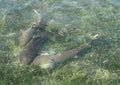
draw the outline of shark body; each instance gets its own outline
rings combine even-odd
[[[41,49],[44,43],[45,43],[48,38],[49,40],[49,38],[51,35],[51,33],[47,32],[44,32],[40,33],[37,37],[33,38],[28,42],[20,53],[19,58],[20,63],[23,64],[31,64],[31,63],[37,55],[37,54],[40,49],[40,47]]]
[[[54,63],[62,63],[70,59],[71,58],[75,57],[73,56],[75,55],[80,51],[87,47],[89,45],[87,44],[83,45],[82,45],[76,48],[66,51],[65,52],[54,55],[41,55],[36,57],[32,63],[32,64],[36,65],[40,65],[41,67],[46,69],[50,69],[54,68]]]
[[[32,25],[32,27],[31,27],[26,30],[20,30],[22,34],[20,37],[19,41],[21,46],[25,46],[32,38],[33,36],[37,31],[39,29],[42,22],[42,20],[41,20],[37,23]]]

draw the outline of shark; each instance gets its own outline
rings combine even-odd
[[[48,39],[49,39],[52,34],[49,32],[43,32],[41,33],[35,37],[30,40],[24,47],[18,56],[19,60],[20,63],[23,64],[31,64],[34,59],[37,55],[38,52],[42,47],[47,40]]]
[[[32,63],[32,65],[38,65],[42,67],[40,68],[47,69],[53,69],[55,66],[55,64],[59,64],[64,62],[74,57],[76,54],[84,49],[89,46],[92,41],[96,39],[97,36],[98,38],[98,34],[97,34],[94,36],[93,37],[89,42],[84,43],[84,44],[77,47],[73,49],[60,53],[59,53],[55,55],[40,55],[35,58]]]
[[[44,69],[53,69],[55,64],[59,64],[64,62],[72,58],[80,51],[87,47],[89,44],[88,43],[83,45],[82,45],[78,47],[64,52],[56,54],[57,55],[40,55],[35,58],[32,63],[34,65],[39,65]]]

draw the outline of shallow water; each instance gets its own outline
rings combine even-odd
[[[2,78],[0,75],[0,85],[6,85],[15,83],[17,85],[19,81],[20,85],[28,84],[39,85],[35,82],[39,76],[38,82],[42,81],[40,82],[44,85],[51,85],[55,84],[66,85],[68,82],[72,85],[76,85],[80,82],[80,85],[89,85],[87,84],[96,85],[119,85],[120,65],[119,61],[120,61],[120,24],[120,0],[0,0],[0,73],[2,73]],[[45,26],[42,28],[49,32],[53,29],[68,29],[73,30],[62,35],[63,36],[59,35],[53,36],[51,40],[46,44],[45,48],[42,49],[44,55],[60,53],[60,52],[77,47],[85,42],[85,40],[90,39],[95,35],[98,35],[100,41],[96,41],[91,48],[86,49],[81,52],[82,58],[76,62],[76,61],[71,62],[67,65],[61,67],[51,74],[46,74],[41,76],[41,72],[39,68],[35,69],[31,68],[23,68],[18,65],[18,57],[17,57],[21,50],[18,40],[21,35],[20,29],[24,30],[30,28],[32,24],[37,22],[42,18]]]
[[[98,14],[104,15],[102,16],[104,17],[108,16],[107,17],[110,18],[109,16],[112,16],[112,14],[108,13],[102,13],[103,10],[108,10],[112,11],[112,8],[113,10],[115,6],[118,10],[120,5],[120,4],[119,0],[105,0],[107,1],[101,0],[102,1],[96,0],[62,0],[58,1],[54,0],[24,0],[26,1],[18,0],[9,0],[11,1],[5,0],[1,0],[0,2],[0,6],[1,16],[2,20],[7,20],[7,23],[9,23],[8,27],[9,26],[14,26],[14,24],[18,24],[21,23],[20,25],[28,22],[32,22],[30,23],[36,22],[40,15],[44,20],[47,20],[49,27],[49,24],[56,25],[57,23],[57,27],[56,28],[72,27],[76,27],[77,26],[73,23],[83,22],[87,20],[85,19],[92,18],[90,17],[96,18]],[[12,20],[14,23],[9,22],[8,18],[9,19],[13,19]],[[36,10],[39,14],[38,16],[33,10]],[[118,12],[116,14],[118,17],[120,14],[119,9]],[[115,16],[114,14],[113,16]],[[53,28],[55,28],[54,26]]]
[[[42,18],[46,27],[42,29],[44,29],[49,31],[53,29],[72,29],[72,32],[64,35],[64,38],[62,37],[56,41],[62,42],[58,44],[61,44],[59,45],[54,45],[53,47],[54,49],[54,46],[58,46],[58,48],[59,50],[65,48],[64,47],[63,41],[65,44],[65,46],[74,45],[69,48],[76,46],[82,42],[83,42],[85,37],[90,37],[90,38],[96,34],[98,34],[101,36],[115,37],[119,37],[118,33],[120,30],[120,23],[119,25],[120,19],[120,4],[119,0],[105,0],[107,1],[101,0],[24,0],[26,1],[20,0],[9,0],[11,1],[5,0],[0,0],[0,15],[1,23],[0,32],[1,38],[6,36],[16,40],[17,42],[19,39],[20,34],[21,36],[20,30],[29,28],[32,24],[37,22],[38,20]]]

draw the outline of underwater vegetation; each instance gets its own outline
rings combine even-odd
[[[120,33],[120,5],[119,0],[23,0],[10,0],[12,1],[4,0],[0,0],[0,85],[119,85],[120,83]],[[54,30],[71,30],[61,34],[54,34],[44,45],[38,52],[38,56],[41,52],[43,54],[47,53],[51,55],[59,54],[78,47],[84,44],[92,38],[96,34],[100,35],[100,37],[92,42],[89,46],[77,53],[77,58],[73,58],[65,62],[58,65],[52,70],[43,70],[40,66],[32,65],[23,65],[19,64],[18,60],[18,56],[24,47],[24,46],[20,45],[19,40],[22,34],[20,30],[26,30],[30,28],[33,24],[39,21],[40,17],[42,17],[43,21],[41,28],[42,29],[36,32],[51,32]],[[36,37],[31,40],[36,40]],[[39,46],[37,44],[34,46]]]

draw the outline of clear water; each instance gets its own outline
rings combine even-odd
[[[112,10],[112,6],[116,6],[118,9],[120,6],[120,1],[118,0],[105,0],[107,1],[101,0],[102,1],[96,0],[9,0],[11,1],[5,0],[0,0],[0,13],[2,20],[4,20],[10,17],[13,18],[17,18],[12,21],[16,23],[10,23],[14,25],[15,24],[22,23],[29,22],[27,21],[35,22],[39,16],[35,14],[36,13],[32,10],[35,9],[40,15],[40,16],[46,20],[51,24],[57,24],[57,25],[59,28],[68,26],[73,27],[71,26],[75,27],[74,23],[81,22],[88,18],[97,16],[96,11],[101,11],[101,13],[103,16],[104,17],[108,17],[113,15],[108,13],[106,14],[102,13],[102,10]],[[116,13],[116,16],[119,16],[120,14],[120,12]],[[8,22],[9,24],[9,21]]]
[[[1,24],[0,31],[2,36],[0,37],[7,36],[7,37],[11,36],[18,40],[20,35],[21,35],[20,30],[29,28],[33,23],[35,23],[41,18],[44,20],[47,25],[44,29],[48,30],[55,29],[61,29],[68,28],[66,29],[71,29],[74,31],[70,34],[67,34],[63,37],[65,38],[61,38],[65,43],[66,47],[69,40],[71,40],[68,45],[73,45],[73,47],[80,43],[84,41],[84,37],[91,37],[96,34],[107,36],[111,38],[112,37],[119,37],[118,31],[119,32],[120,30],[120,23],[119,25],[120,19],[120,1],[118,0],[9,0],[11,1],[5,0],[0,0],[0,14]],[[59,51],[61,46],[64,47],[63,43],[58,43],[60,44],[59,48]],[[75,43],[77,44],[72,44]]]
[[[53,37],[53,41],[49,43],[46,43],[49,45],[45,48],[52,54],[53,54],[55,50],[60,52],[66,50],[76,47],[83,43],[86,37],[90,38],[96,34],[98,34],[106,43],[102,42],[96,43],[96,45],[93,49],[91,48],[89,53],[87,52],[83,59],[79,62],[74,61],[76,62],[70,65],[73,67],[69,69],[73,70],[70,72],[67,66],[63,68],[62,69],[60,73],[59,71],[60,69],[53,74],[52,79],[49,75],[42,78],[41,81],[45,82],[49,85],[58,84],[60,81],[60,85],[63,85],[63,82],[69,82],[72,80],[75,84],[72,85],[76,85],[76,82],[82,80],[81,82],[86,82],[86,85],[90,82],[92,82],[91,85],[96,83],[103,85],[105,84],[108,85],[120,85],[115,83],[115,78],[118,83],[119,81],[120,70],[119,72],[120,64],[119,62],[120,58],[120,23],[120,0],[0,0],[0,68],[0,72],[4,73],[3,78],[1,78],[1,82],[0,83],[3,82],[3,83],[8,82],[12,83],[9,79],[11,78],[20,79],[23,83],[30,82],[31,85],[32,80],[34,81],[36,77],[34,77],[34,71],[32,74],[31,70],[28,72],[29,69],[27,67],[25,74],[20,71],[18,73],[18,66],[15,71],[12,67],[11,71],[8,67],[11,67],[15,63],[13,63],[20,51],[19,45],[18,41],[21,34],[20,30],[23,29],[28,29],[34,23],[36,23],[41,17],[44,21],[47,26],[43,29],[45,29],[49,31],[53,29],[72,29],[72,31],[68,33],[64,34],[64,36],[55,36]],[[29,75],[30,73],[32,76],[26,76],[25,78],[25,75]],[[35,71],[39,74],[41,72],[37,71]],[[99,78],[102,79],[99,83]],[[104,61],[108,63],[103,64]],[[0,84],[3,85],[9,85],[7,84]],[[7,66],[6,68],[5,69],[5,64]],[[73,68],[78,68],[76,69],[71,69]],[[4,69],[2,72],[1,69]],[[65,74],[64,76],[64,72],[66,72]],[[41,76],[38,75],[40,78]],[[61,78],[63,81],[62,83]],[[107,84],[105,83],[110,82]],[[34,12],[37,11],[37,13]],[[1,68],[2,65],[3,68]],[[103,69],[105,70],[100,70]],[[112,70],[113,72],[110,71]],[[30,77],[32,78],[31,80]],[[19,83],[15,84],[16,85]],[[48,84],[51,83],[53,84]]]

